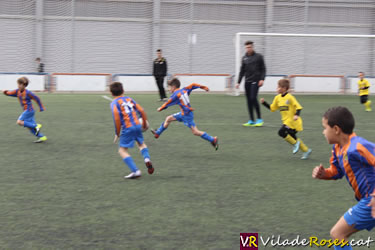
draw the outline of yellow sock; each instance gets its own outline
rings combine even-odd
[[[293,137],[288,134],[284,139],[284,140],[293,145],[297,142]]]
[[[307,152],[308,151],[308,147],[305,145],[301,139],[297,139],[300,141],[300,148],[303,152]]]
[[[365,103],[363,104],[365,105],[367,109],[369,109],[371,105],[371,101],[369,100]]]

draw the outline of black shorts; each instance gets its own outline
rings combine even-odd
[[[368,100],[368,95],[362,95],[361,97],[360,95],[360,100],[361,104],[363,104],[367,102]]]

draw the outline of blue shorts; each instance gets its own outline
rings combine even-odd
[[[24,111],[19,117],[18,120],[29,122],[31,122],[36,123],[34,117],[35,111],[26,111],[28,110]]]
[[[138,125],[128,128],[122,130],[119,140],[120,138],[119,146],[121,147],[130,148],[134,147],[134,141],[136,141],[140,144],[143,144],[144,140],[141,128],[141,125]]]
[[[375,227],[375,218],[372,217],[371,212],[371,207],[367,206],[369,203],[372,197],[371,196],[366,198],[362,198],[356,205],[351,208],[344,214],[344,218],[346,222],[350,225],[354,225],[354,228],[360,230],[366,229],[369,231],[373,228]]]
[[[185,123],[184,124],[184,125],[190,128],[195,127],[194,119],[194,115],[193,112],[190,112],[190,113],[186,115],[182,115],[180,111],[179,113],[173,114],[173,116],[177,121]]]

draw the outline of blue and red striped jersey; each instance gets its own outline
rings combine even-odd
[[[330,163],[331,163],[330,168],[325,170],[327,180],[328,179],[341,179],[344,175],[355,192],[356,199],[359,200],[375,193],[375,144],[364,139],[358,136],[354,133],[351,133],[349,143],[341,148],[336,143],[333,147]]]
[[[188,115],[191,111],[195,110],[191,107],[189,97],[190,93],[195,89],[200,88],[205,90],[209,90],[206,86],[195,83],[193,83],[188,86],[181,89],[176,89],[170,97],[167,102],[166,102],[161,106],[161,110],[168,108],[170,106],[176,105],[178,104],[180,106],[182,115]]]
[[[45,109],[39,97],[29,90],[25,89],[22,91],[21,91],[18,89],[11,91],[5,91],[5,95],[15,97],[17,97],[20,102],[22,108],[26,111],[33,111],[34,109],[32,104],[32,100],[33,100],[39,105],[40,111],[44,111]]]

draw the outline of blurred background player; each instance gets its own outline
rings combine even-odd
[[[131,98],[123,96],[124,92],[122,83],[118,82],[113,82],[110,86],[110,92],[115,99],[112,101],[111,106],[115,128],[115,133],[114,144],[120,138],[118,151],[124,163],[128,166],[131,171],[131,173],[123,178],[130,179],[141,177],[141,172],[137,167],[131,156],[128,152],[128,148],[134,147],[134,141],[136,141],[139,149],[144,159],[145,164],[148,169],[148,173],[152,174],[154,171],[150,158],[149,151],[146,144],[144,142],[142,131],[142,126],[146,129],[147,123],[147,117],[144,109]],[[141,124],[138,118],[139,113],[143,121],[141,126]]]
[[[327,180],[334,180],[341,179],[344,175],[355,192],[355,197],[359,202],[345,213],[332,228],[330,232],[332,239],[346,240],[355,232],[365,229],[370,230],[375,227],[375,144],[364,139],[356,135],[353,131],[355,123],[352,113],[346,107],[332,107],[324,114],[322,119],[323,133],[328,143],[333,145],[330,168],[325,169],[322,165],[315,167],[312,173],[312,178]],[[343,248],[335,247],[335,249],[352,249],[350,245]]]
[[[172,94],[167,102],[157,109],[158,112],[162,111],[170,106],[178,104],[181,108],[181,112],[168,116],[165,120],[157,130],[151,130],[155,137],[155,138],[159,138],[163,131],[166,130],[171,122],[176,121],[183,122],[185,126],[189,127],[194,135],[199,136],[203,139],[208,140],[217,151],[218,149],[218,141],[217,137],[213,137],[205,132],[199,130],[196,126],[194,120],[193,108],[191,107],[189,97],[190,93],[195,89],[199,88],[203,89],[208,92],[209,88],[205,86],[195,83],[193,83],[186,87],[182,89],[180,89],[181,82],[176,78],[174,78],[168,82],[168,89]]]
[[[303,124],[302,120],[300,116],[302,107],[293,95],[291,95],[288,91],[290,84],[289,79],[282,79],[278,81],[278,86],[277,90],[278,94],[274,99],[270,106],[262,97],[261,99],[261,103],[272,112],[280,110],[281,117],[283,124],[278,133],[284,140],[293,145],[293,154],[296,154],[300,149],[304,152],[301,159],[308,159],[309,155],[311,154],[312,150],[305,145],[301,139],[297,138],[296,133],[303,130]]]
[[[167,97],[166,96],[165,90],[163,85],[164,83],[164,79],[167,74],[167,62],[165,58],[163,57],[162,56],[162,51],[163,50],[159,49],[157,51],[157,58],[154,60],[153,65],[153,75],[155,78],[156,83],[158,88],[160,97],[160,101],[166,101]]]
[[[245,75],[245,92],[247,100],[248,110],[250,116],[250,120],[242,126],[263,126],[263,121],[261,118],[261,114],[257,96],[260,87],[263,86],[264,81],[266,72],[266,68],[263,57],[261,54],[255,52],[253,46],[253,41],[246,41],[245,43],[246,53],[243,57],[240,71],[238,80],[236,86],[235,86],[237,90],[240,86],[241,80]],[[255,108],[257,115],[258,119],[255,121],[253,112],[253,108]]]
[[[34,142],[38,143],[46,141],[47,137],[42,134],[40,130],[42,126],[41,124],[37,124],[34,117],[35,113],[31,100],[34,100],[39,106],[41,112],[45,110],[44,106],[41,102],[40,98],[30,91],[26,89],[29,83],[28,78],[24,77],[17,79],[18,89],[12,91],[4,90],[3,93],[8,96],[17,97],[24,111],[19,117],[17,121],[17,125],[23,126],[29,129],[29,131],[39,139]]]
[[[367,79],[364,79],[364,75],[365,76],[363,72],[359,72],[358,77],[359,77],[358,84],[360,100],[361,104],[364,104],[365,108],[366,111],[368,112],[372,111],[371,106],[371,101],[369,100],[368,99],[370,83],[369,82]]]

